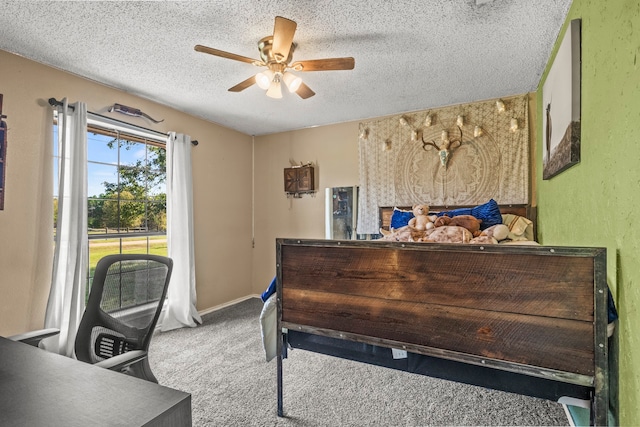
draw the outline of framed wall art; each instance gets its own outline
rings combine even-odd
[[[568,168],[580,162],[580,153],[581,87],[581,21],[577,19],[571,21],[566,31],[543,86],[542,94],[543,108],[543,179],[547,180],[557,175]]]

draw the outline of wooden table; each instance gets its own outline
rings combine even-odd
[[[191,395],[153,383],[98,367],[37,348],[0,337],[0,425],[15,426],[178,426],[191,426]]]

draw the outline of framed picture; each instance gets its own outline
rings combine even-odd
[[[568,168],[580,162],[581,78],[581,21],[577,19],[571,21],[566,31],[543,86],[542,94],[543,110],[543,179],[547,180],[557,175]]]

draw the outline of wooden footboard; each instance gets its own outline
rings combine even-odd
[[[606,250],[600,248],[534,247],[455,245],[414,243],[277,239],[277,258],[278,330],[287,329],[331,338],[405,350],[416,354],[515,374],[515,378],[540,378],[572,387],[592,390],[593,422],[599,425],[606,425],[608,403]],[[282,342],[280,342],[278,363],[279,381],[279,411],[281,415]]]

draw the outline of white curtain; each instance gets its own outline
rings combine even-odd
[[[188,135],[178,134],[172,132],[168,135],[166,147],[167,182],[167,226],[168,254],[173,260],[173,270],[167,294],[167,301],[161,322],[161,330],[165,331],[187,326],[193,327],[202,322],[201,318],[196,309],[196,291],[193,228],[193,206],[192,183],[191,150],[191,140]]]
[[[87,213],[87,111],[86,104],[79,102],[70,106],[64,98],[62,107],[58,107],[58,143],[59,165],[58,213],[51,287],[45,317],[45,328],[60,328],[60,334],[43,341],[43,347],[52,352],[74,357],[74,343],[77,329],[84,310],[88,260]]]

